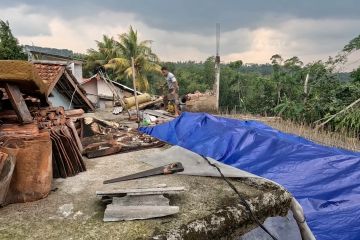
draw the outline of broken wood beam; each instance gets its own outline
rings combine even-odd
[[[5,83],[5,88],[9,99],[21,123],[29,123],[33,121],[33,119],[31,115],[23,97],[17,85],[9,84],[10,83]]]
[[[73,109],[69,110],[65,110],[65,116],[68,117],[80,117],[84,114],[84,110],[82,109]]]
[[[139,109],[141,109],[141,110],[146,108],[147,107],[154,106],[152,105],[158,104],[163,102],[163,100],[164,99],[161,98],[151,101],[145,103],[139,104]]]

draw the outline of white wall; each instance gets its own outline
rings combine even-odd
[[[98,82],[97,86],[98,84],[98,95],[102,96],[113,97],[113,94],[111,90],[107,85],[104,80],[96,81]]]
[[[92,80],[81,85],[83,87],[87,94],[88,99],[93,103],[96,105],[98,104],[98,97],[97,82],[96,84],[97,80],[96,79],[92,79]]]
[[[54,88],[52,92],[50,93],[54,96],[48,98],[49,102],[50,102],[52,107],[56,107],[63,106],[65,110],[70,109],[73,109],[73,104],[71,104],[70,108],[69,108],[70,100],[65,97],[62,95]]]
[[[72,72],[72,73],[75,77],[80,84],[81,82],[82,84],[83,80],[82,63],[77,63],[73,62],[68,65],[70,68]]]

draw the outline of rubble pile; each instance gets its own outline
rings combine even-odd
[[[69,177],[86,170],[82,157],[82,147],[76,127],[73,121],[81,116],[84,112],[83,110],[66,112],[63,107],[51,107],[47,101],[49,84],[41,78],[34,64],[22,61],[1,61],[0,66],[0,189],[0,206],[12,203],[34,201],[45,197],[49,194],[53,177]]]
[[[119,124],[114,122],[110,122],[94,118],[87,117],[82,119],[83,123],[83,129],[81,137],[81,141],[83,148],[83,152],[88,158],[92,158],[109,155],[121,152],[126,152],[149,148],[152,147],[160,147],[164,145],[164,143],[148,135],[143,134],[136,130]]]
[[[52,155],[53,177],[57,178],[61,177],[64,178],[75,175],[86,170],[86,168],[82,158],[82,147],[78,132],[73,121],[74,120],[68,117],[71,116],[71,113],[66,113],[62,107],[56,108],[48,108],[35,111],[32,113],[37,122],[40,129],[47,130],[50,134],[53,148]]]
[[[193,93],[188,94],[181,99],[181,105],[183,105],[186,111],[193,112],[216,112],[216,97],[213,91],[208,90],[204,93],[197,91]]]

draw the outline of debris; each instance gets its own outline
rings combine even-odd
[[[83,147],[73,120],[66,116],[79,116],[83,111],[75,110],[65,111],[63,107],[54,108],[44,108],[32,111],[34,117],[37,121],[39,128],[48,131],[50,134],[53,148],[52,155],[53,174],[54,178],[62,177],[64,178],[75,175],[86,170],[86,168],[82,158]]]
[[[58,214],[63,216],[64,218],[68,218],[72,213],[73,215],[73,210],[74,208],[73,203],[69,203],[71,204],[65,204],[59,207],[57,212]]]
[[[192,112],[217,112],[217,102],[216,97],[213,91],[212,91],[207,90],[204,94],[198,91],[192,94],[188,94],[181,99],[180,104],[186,106],[182,106],[185,108],[184,110]]]
[[[0,207],[4,202],[10,185],[11,177],[12,177],[15,165],[16,158],[12,155],[2,152],[0,152]]]
[[[175,162],[177,163],[172,163],[164,166],[155,168],[141,172],[113,179],[107,180],[102,183],[106,184],[113,183],[117,182],[130,180],[147,177],[152,176],[161,175],[174,174],[172,173],[181,172],[185,170],[180,162]]]
[[[84,113],[84,110],[82,109],[71,109],[69,110],[65,110],[65,116],[71,118],[69,117],[73,118],[78,117],[82,117]]]
[[[113,112],[111,112],[115,115],[116,115],[122,112],[123,111],[123,107],[114,107]]]
[[[122,197],[113,197],[112,203],[115,205],[126,206],[130,205],[131,206],[142,206],[140,205],[149,206],[164,206],[169,205],[169,199],[163,196],[164,195],[157,194],[159,195],[133,195]]]
[[[161,97],[159,97],[153,100],[151,100],[147,102],[139,104],[139,108],[140,110],[145,109],[149,107],[152,107],[163,102],[163,98]]]
[[[185,187],[157,187],[153,188],[142,188],[122,189],[110,190],[96,191],[97,196],[107,196],[112,197],[119,196],[121,197],[126,195],[130,196],[141,195],[148,195],[169,194],[176,194],[185,191]]]
[[[142,94],[138,96],[137,95],[137,100],[139,104],[145,103],[151,101],[151,96],[149,94],[145,93],[146,94]],[[124,102],[125,102],[127,108],[131,108],[131,107],[135,106],[135,96],[133,97],[124,98]]]
[[[104,222],[113,221],[145,219],[156,218],[175,214],[179,212],[179,206],[169,206],[169,199],[163,196],[163,194],[176,194],[184,191],[185,187],[162,187],[158,188],[145,188],[125,189],[121,189],[110,191],[96,191],[97,196],[107,197],[106,199],[112,198],[112,203],[107,205],[104,215]]]
[[[158,140],[147,135],[141,133],[136,130],[125,127],[123,127],[116,123],[88,117],[83,120],[83,133],[81,141],[84,149],[83,152],[88,158],[92,158],[104,156],[121,152],[126,152],[154,147],[160,147],[164,145],[164,143]]]
[[[18,117],[22,123],[29,123],[33,120],[23,98],[21,93],[19,89],[16,85],[5,83],[5,88],[9,99]]]
[[[85,171],[86,169],[85,165],[82,158],[81,153],[76,144],[73,140],[69,131],[65,126],[55,128],[51,129],[51,137],[54,147],[53,159],[53,163],[54,177],[61,177],[65,178],[67,177],[76,175],[77,173]]]
[[[51,144],[50,137],[48,132],[41,132],[37,135],[32,136],[26,135],[18,135],[6,136],[6,140],[1,151],[5,151],[9,154],[16,158],[16,162],[9,189],[6,198],[6,204],[33,201],[46,197],[49,193],[51,189],[52,175],[52,171]],[[14,147],[16,151],[10,149]]]
[[[103,222],[108,222],[125,220],[129,220],[146,219],[153,218],[162,217],[175,214],[179,212],[179,206],[124,206],[113,204],[109,204],[106,209],[104,215]]]
[[[84,215],[84,213],[80,211],[78,211],[73,215],[73,219],[77,219],[82,216]]]

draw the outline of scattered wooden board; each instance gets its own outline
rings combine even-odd
[[[174,194],[186,191],[184,187],[165,187],[163,188],[143,188],[125,189],[121,189],[102,191],[96,191],[97,196],[116,196],[121,195],[119,196],[128,195],[148,195],[167,194]]]
[[[146,219],[153,218],[162,217],[175,214],[179,212],[179,206],[123,206],[119,205],[109,204],[106,209],[104,215],[104,221],[106,222],[126,220]]]
[[[165,197],[162,195],[135,195],[131,196],[119,197],[114,197],[112,201],[113,206],[114,205],[125,206],[169,206],[169,199]]]

